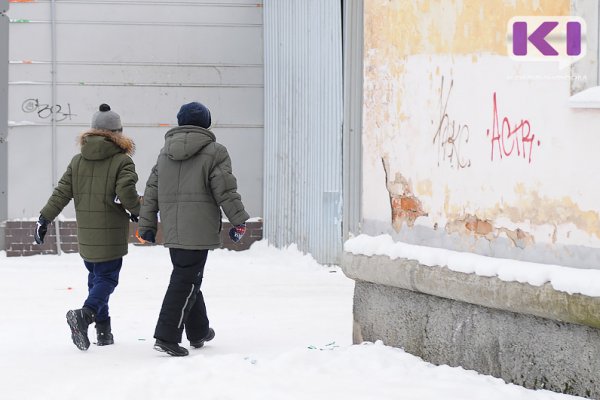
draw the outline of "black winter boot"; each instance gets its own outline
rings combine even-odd
[[[199,348],[203,347],[205,342],[211,341],[215,336],[215,331],[211,328],[209,328],[209,330],[207,334],[203,339],[190,341],[190,345],[195,348]]]
[[[83,309],[69,310],[66,315],[67,322],[71,330],[73,343],[81,350],[86,350],[90,347],[90,342],[88,338],[88,326],[94,321],[95,315],[93,311],[86,307],[81,308]]]
[[[100,322],[96,322],[97,340],[97,345],[100,346],[110,345],[114,344],[114,338],[111,332],[111,328],[110,317],[108,320]]]
[[[180,346],[176,343],[167,342],[157,339],[154,345],[154,349],[161,352],[165,352],[172,356],[187,356],[189,353],[186,348]]]

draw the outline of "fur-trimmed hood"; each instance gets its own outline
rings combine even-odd
[[[112,156],[120,152],[125,153],[131,156],[135,153],[135,144],[132,139],[129,138],[120,133],[114,133],[102,130],[97,130],[93,129],[82,133],[78,138],[78,142],[81,147],[81,152],[83,157],[90,160],[101,160]]]

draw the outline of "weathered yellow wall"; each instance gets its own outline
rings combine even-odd
[[[506,238],[521,250],[542,241],[551,245],[561,243],[600,247],[600,192],[594,188],[576,189],[575,181],[587,182],[581,175],[600,168],[597,158],[589,148],[600,145],[600,137],[591,127],[600,125],[600,113],[577,113],[565,106],[569,93],[569,81],[529,79],[523,70],[548,72],[547,63],[523,65],[509,59],[507,52],[507,23],[514,16],[570,16],[571,5],[569,0],[415,0],[365,0],[363,140],[364,164],[364,206],[366,218],[380,218],[384,201],[374,193],[385,193],[391,225],[395,231],[420,225],[442,232],[486,239],[492,242],[499,237]],[[514,126],[526,120],[536,135],[535,160],[502,159],[490,160],[489,131],[492,127],[492,98],[495,113],[497,92],[500,126],[504,116]],[[444,116],[451,130],[466,128],[461,155],[453,154],[452,168],[442,162],[426,164],[436,150],[431,144],[440,105],[450,97],[449,116]],[[516,76],[524,79],[510,81],[509,76]]]
[[[385,50],[390,57],[400,57],[418,54],[435,54],[446,53],[456,55],[478,53],[506,54],[506,27],[510,17],[522,15],[570,15],[570,2],[566,0],[517,0],[513,1],[491,0],[365,0],[365,48],[368,55],[370,49]]]

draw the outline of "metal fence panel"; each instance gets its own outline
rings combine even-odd
[[[218,141],[227,147],[233,161],[233,170],[238,180],[238,190],[251,217],[262,217],[263,131],[263,37],[261,0],[187,1],[80,0],[82,1],[55,1],[56,69],[52,65],[51,1],[11,2],[10,17],[10,93],[9,110],[10,154],[8,167],[10,190],[8,213],[10,219],[35,217],[52,189],[52,169],[60,176],[78,149],[75,139],[78,134],[89,127],[91,116],[104,101],[122,116],[125,132],[137,143],[134,159],[139,177],[137,188],[141,192],[163,142],[165,132],[177,123],[176,115],[181,104],[194,100],[201,101],[211,109],[214,131]],[[52,145],[50,107],[55,95],[57,112],[55,168],[51,167],[50,149]],[[38,184],[32,185],[33,172],[30,161],[21,154],[40,154],[35,175]],[[72,202],[63,213],[66,218],[73,218]],[[52,84],[53,72],[56,83],[54,91]]]
[[[342,248],[342,70],[341,2],[337,0],[266,0],[265,5],[264,30],[265,40],[265,113],[264,234],[269,241],[280,248],[296,242],[300,250],[310,252],[320,263],[338,263]]]

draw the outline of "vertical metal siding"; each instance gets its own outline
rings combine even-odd
[[[362,90],[363,80],[363,11],[364,7],[363,0],[344,0],[344,118],[343,145],[344,203],[343,236],[345,241],[352,234],[360,233],[361,211],[362,175],[362,122],[363,94]]]
[[[342,248],[342,119],[343,115],[342,96],[342,57],[341,2],[337,0],[265,0],[264,6],[265,70],[264,237],[276,246],[281,247],[296,243],[300,250],[311,253],[319,263],[338,263]]]

